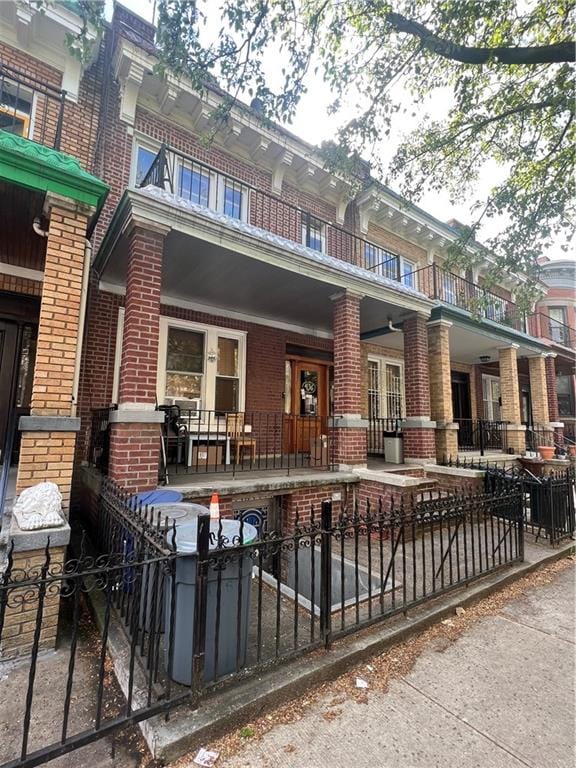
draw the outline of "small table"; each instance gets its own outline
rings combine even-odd
[[[192,434],[189,433],[186,437],[187,442],[186,457],[187,466],[191,467],[193,463],[193,448],[194,444],[200,445],[200,443],[225,444],[225,458],[224,462],[227,466],[231,464],[231,440],[230,436],[223,434],[217,434],[206,432],[195,432]]]

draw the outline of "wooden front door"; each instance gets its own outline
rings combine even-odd
[[[293,360],[291,364],[291,413],[286,416],[285,451],[291,453],[309,453],[311,448],[311,442],[327,431],[328,401],[328,365],[319,363]]]

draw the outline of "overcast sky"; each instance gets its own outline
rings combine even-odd
[[[345,118],[353,115],[351,104],[339,115],[329,115],[327,109],[331,100],[329,91],[320,77],[308,83],[308,91],[301,100],[294,121],[287,127],[293,132],[312,144],[319,145],[322,141],[333,139],[337,128]],[[470,206],[475,200],[486,196],[504,170],[491,161],[482,169],[472,197],[457,204],[451,204],[447,193],[430,192],[423,195],[420,200],[414,202],[442,221],[455,218],[465,223],[473,221]],[[398,122],[399,128],[387,143],[386,151],[391,155],[403,132],[408,132],[417,126],[418,117],[411,120],[404,116]],[[154,0],[122,0],[122,4],[147,19],[152,20]],[[489,219],[481,230],[479,240],[496,235],[504,223],[495,219]],[[444,104],[435,101],[432,110],[435,119],[442,118],[449,108],[450,104],[448,97]],[[558,246],[545,254],[552,258],[566,258],[571,257]],[[112,0],[106,0],[108,17],[112,12]],[[393,180],[390,186],[395,189]],[[271,72],[271,79],[275,73]]]

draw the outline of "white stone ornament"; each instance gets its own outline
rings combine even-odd
[[[61,513],[62,507],[62,496],[56,484],[51,482],[43,482],[22,491],[15,502],[13,513],[21,530],[33,530],[63,526],[66,522]]]

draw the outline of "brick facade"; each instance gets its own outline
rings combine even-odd
[[[517,345],[513,344],[499,349],[499,366],[501,401],[501,416],[503,421],[508,423],[507,428],[507,443],[514,453],[523,454],[525,450],[525,431],[521,428],[521,413],[518,374]]]
[[[538,356],[530,357],[528,361],[529,366],[530,388],[532,407],[532,414],[534,423],[538,425],[546,425],[550,422],[548,402],[548,396],[546,372],[546,358],[543,354]]]
[[[443,321],[437,321],[428,324],[429,366],[431,418],[436,422],[436,456],[438,461],[455,457],[458,452],[457,431],[453,422],[453,414],[450,351],[450,328],[453,324]]]
[[[404,430],[404,459],[410,461],[435,460],[436,452],[434,427],[430,426],[431,416],[427,317],[414,313],[406,319],[403,326],[404,341],[405,400],[407,421]]]
[[[88,213],[60,198],[53,198],[47,239],[45,265],[31,402],[31,415],[37,417],[71,417],[74,413],[73,393],[78,351],[81,298],[85,257],[85,239]],[[16,488],[18,492],[37,483],[50,480],[57,484],[63,497],[63,508],[67,515],[69,508],[76,435],[74,431],[24,431],[22,435]]]

